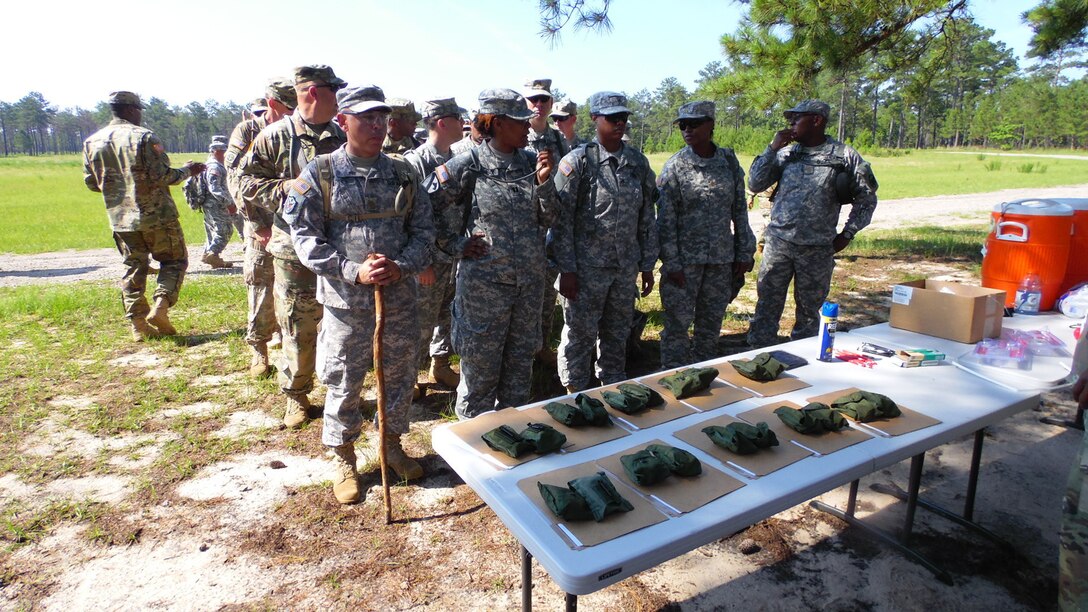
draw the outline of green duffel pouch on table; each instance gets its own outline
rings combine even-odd
[[[724,427],[720,426],[712,426],[704,427],[701,431],[707,434],[715,445],[724,448],[741,455],[752,454],[763,448],[780,445],[776,436],[765,422],[761,422],[754,426],[744,423],[732,423]]]
[[[678,399],[683,399],[708,388],[719,373],[715,368],[687,368],[661,379],[660,384],[668,389]]]
[[[609,405],[623,413],[632,415],[647,409],[664,403],[664,399],[656,392],[642,385],[627,383],[621,383],[618,387],[618,391],[606,391],[602,393],[604,399]]]
[[[568,488],[545,484],[538,481],[537,485],[541,496],[549,509],[555,516],[568,521],[586,521],[595,517],[582,497]]]
[[[507,425],[502,425],[483,434],[482,438],[489,447],[495,451],[502,452],[511,457],[516,459],[527,452],[531,451],[535,448],[531,442],[522,438],[517,432]]]
[[[542,423],[529,423],[526,429],[519,434],[521,438],[531,443],[538,454],[547,454],[558,450],[566,443],[567,439],[565,435],[549,425]]]
[[[636,483],[642,486],[648,486],[656,484],[666,479],[672,473],[662,460],[646,450],[642,450],[633,454],[621,456],[620,460],[628,477]]]
[[[901,412],[895,402],[886,396],[876,393],[864,391],[858,391],[835,399],[831,404],[831,408],[844,414],[860,422],[867,422],[882,418],[892,418],[900,416]]]
[[[838,412],[831,409],[828,405],[817,402],[811,402],[799,410],[788,406],[781,406],[773,410],[780,420],[792,429],[802,434],[813,435],[828,432],[841,430],[847,426],[846,419]]]
[[[766,382],[776,380],[781,373],[785,371],[785,365],[766,352],[758,354],[750,360],[746,361],[740,360],[734,360],[729,362],[739,373],[749,379],[760,382]]]
[[[595,521],[601,522],[607,515],[618,512],[627,512],[634,509],[631,503],[621,496],[603,471],[594,475],[576,479],[568,482],[569,488],[584,499]]]
[[[575,398],[575,402],[582,413],[585,423],[595,426],[605,426],[611,424],[611,420],[605,408],[603,402],[584,394],[579,393]]]
[[[662,461],[673,474],[687,477],[696,476],[702,473],[700,461],[691,453],[683,449],[661,444],[652,444],[645,449]]]
[[[664,403],[664,398],[654,390],[641,384],[627,383],[620,383],[617,388],[623,395],[640,399],[645,402],[646,408],[653,408]]]
[[[586,424],[585,414],[580,407],[558,402],[549,402],[544,408],[550,416],[558,422],[568,426],[575,427]]]

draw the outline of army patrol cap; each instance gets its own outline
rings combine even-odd
[[[590,111],[592,115],[610,115],[622,113],[631,113],[630,109],[626,108],[627,100],[625,95],[615,92],[604,91],[591,94],[589,101]]]
[[[225,151],[228,147],[228,138],[223,135],[214,135],[208,148],[209,152],[220,151]]]
[[[552,81],[551,79],[535,79],[525,83],[524,88],[521,93],[525,99],[540,96],[546,96],[553,99],[550,89]]]
[[[675,123],[684,120],[713,120],[715,117],[715,104],[711,101],[697,101],[685,104],[680,107],[678,113],[678,117],[672,122]]]
[[[577,115],[577,104],[571,100],[567,100],[557,109],[552,110],[551,117],[555,118],[556,117],[564,119],[572,115]]]
[[[293,82],[289,79],[281,78],[271,80],[266,87],[266,98],[272,98],[282,103],[289,109],[293,109],[297,107],[297,95]]]
[[[528,121],[534,114],[528,108],[524,97],[512,89],[485,89],[479,95],[479,105],[478,114],[484,114],[503,115],[515,120]]]
[[[257,98],[249,104],[248,109],[254,113],[267,111],[268,109],[265,98]]]
[[[435,119],[450,116],[460,117],[466,110],[458,106],[454,98],[447,98],[445,99],[428,100],[421,103],[422,119]]]
[[[108,103],[111,105],[126,105],[135,106],[142,109],[146,107],[142,104],[138,95],[129,91],[116,91],[109,94]]]
[[[423,117],[416,110],[414,103],[410,100],[402,98],[389,98],[388,103],[391,109],[391,115],[403,117],[414,123],[420,121]]]
[[[313,82],[320,82],[324,84],[342,87],[347,85],[346,81],[341,79],[336,76],[332,68],[327,65],[318,65],[313,65],[299,66],[294,69],[294,84],[296,87],[303,84]]]
[[[822,116],[826,119],[829,117],[830,107],[827,103],[813,99],[802,101],[792,108],[784,111],[784,116],[788,121],[794,114],[814,114]]]
[[[339,114],[359,114],[378,109],[387,112],[392,110],[391,106],[386,103],[383,90],[374,84],[355,87],[343,88],[337,92],[336,97]]]

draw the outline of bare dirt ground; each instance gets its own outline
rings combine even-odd
[[[99,436],[46,417],[22,443],[19,453],[80,463],[105,462],[91,475],[31,482],[0,473],[0,500],[32,509],[63,501],[95,500],[107,508],[91,535],[86,521],[62,521],[41,538],[0,551],[0,609],[209,610],[292,609],[512,610],[520,605],[518,544],[497,518],[429,446],[429,433],[450,401],[450,392],[436,389],[414,407],[410,452],[421,459],[429,475],[417,483],[394,487],[395,525],[383,525],[380,481],[373,470],[363,475],[364,502],[340,507],[327,489],[332,464],[320,443],[320,420],[295,433],[278,429],[279,397],[253,398],[254,390],[234,372],[192,380],[208,389],[207,401],[167,408],[141,433]],[[837,520],[801,505],[578,601],[586,610],[1047,610],[1056,607],[1058,501],[1081,433],[1038,422],[1041,416],[1068,417],[1074,409],[1064,393],[1046,394],[1040,408],[1014,416],[988,430],[975,518],[1010,541],[1012,552],[925,512],[916,517],[914,542],[925,554],[952,573],[956,586],[941,585],[922,567],[863,537]],[[847,329],[878,322],[886,318],[888,280],[906,271],[978,282],[970,261],[899,261],[846,257],[834,273]],[[872,226],[983,224],[993,204],[1022,197],[1076,197],[1088,194],[1088,186],[882,202]],[[215,439],[245,441],[247,449],[203,468],[150,498],[141,483],[150,465],[177,436],[171,424],[196,418]],[[0,285],[119,278],[117,253],[103,251],[0,257]],[[928,452],[922,494],[955,509],[962,504],[971,452],[970,437]],[[904,517],[902,504],[867,489],[870,482],[906,483],[907,462],[863,478],[859,516],[893,531]],[[110,363],[120,377],[152,376],[164,368],[185,368],[185,357],[150,344],[121,352]],[[69,411],[92,410],[117,399],[106,389],[89,389],[59,381],[50,402]],[[723,330],[722,352],[738,352],[755,297],[751,282],[731,308],[731,326]],[[538,566],[534,567],[534,605],[540,609],[560,608],[563,595]],[[818,498],[841,507],[847,498],[844,486]],[[207,273],[196,248],[191,253],[191,274]],[[185,351],[226,351],[212,342]],[[543,381],[537,395],[554,387],[554,381]],[[635,371],[652,367],[649,360],[632,365]]]

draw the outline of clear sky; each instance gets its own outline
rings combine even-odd
[[[423,100],[454,95],[462,106],[470,106],[482,88],[518,87],[530,78],[552,78],[554,86],[581,102],[596,90],[635,91],[656,88],[665,77],[675,77],[691,89],[703,66],[721,58],[720,35],[736,30],[743,6],[726,0],[613,0],[610,16],[615,28],[611,34],[566,30],[555,48],[539,36],[537,0],[306,0],[290,2],[282,0],[186,0],[178,3],[159,0],[55,0],[9,2],[3,9],[7,26],[0,44],[4,60],[0,99],[12,103],[30,91],[40,91],[53,106],[92,108],[112,90],[126,89],[176,105],[207,100],[246,102],[262,94],[267,78],[288,74],[296,64],[326,63],[351,84],[377,83],[388,95]],[[1031,33],[1018,17],[1038,0],[972,0],[975,18],[1022,57]]]

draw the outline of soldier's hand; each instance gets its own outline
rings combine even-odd
[[[463,253],[464,258],[475,259],[486,256],[489,250],[489,245],[484,235],[473,235],[466,244]]]
[[[206,168],[205,164],[202,163],[189,161],[185,164],[184,168],[188,171],[191,177],[194,177],[204,172]]]
[[[398,265],[392,260],[381,254],[371,254],[361,265],[357,280],[360,284],[371,284],[388,285],[400,279],[402,274]]]
[[[645,297],[649,295],[655,285],[654,276],[652,271],[646,271],[641,273],[641,297]]]
[[[773,150],[777,151],[794,141],[794,134],[792,128],[787,128],[777,131],[770,146]]]
[[[543,184],[547,181],[551,174],[553,165],[551,150],[545,149],[538,153],[536,169],[537,183],[539,184]]]
[[[267,227],[255,230],[255,237],[258,243],[259,243],[263,246],[267,246],[268,242],[270,241],[271,235],[271,227]]]
[[[837,253],[843,250],[850,244],[851,240],[840,233],[834,238],[833,243],[834,252]]]
[[[434,285],[436,278],[434,270],[432,266],[427,266],[417,277],[418,282],[421,286],[428,287]]]
[[[579,285],[577,273],[560,273],[559,280],[559,293],[565,298],[569,300],[576,300],[579,292]]]
[[[740,262],[742,261],[734,261],[732,265],[732,273],[734,277],[740,276],[752,271],[754,267],[754,261]]]
[[[666,274],[666,279],[671,283],[675,285],[680,288],[684,288],[686,283],[686,278],[684,273],[681,269],[681,271],[673,272]]]

